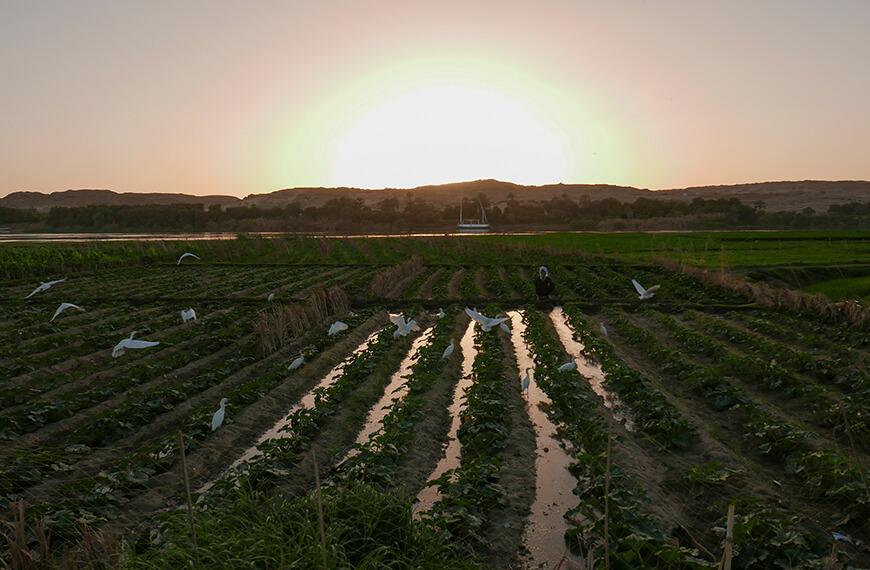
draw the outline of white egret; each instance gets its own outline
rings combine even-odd
[[[39,286],[24,298],[28,298],[30,297],[38,292],[46,290],[53,285],[61,282],[66,280],[66,278],[61,279],[47,282],[41,282]]]
[[[80,311],[84,311],[84,309],[71,303],[62,302],[57,309],[50,321],[52,321],[63,311],[68,308],[72,308],[76,309]]]
[[[442,308],[439,308],[439,312],[437,318],[440,319],[444,317],[445,315],[445,314]]]
[[[196,320],[196,314],[194,308],[189,308],[189,309],[181,311],[181,316],[184,324],[191,320]]]
[[[525,370],[525,375],[522,381],[521,388],[522,391],[526,391],[529,388],[531,379],[530,374],[530,372],[531,368],[527,367]]]
[[[301,355],[293,361],[288,367],[288,370],[294,370],[298,368],[303,364],[304,360],[304,357],[305,356]]]
[[[509,333],[511,332],[509,327],[503,322],[499,324],[499,325],[503,332]]]
[[[394,339],[400,336],[406,336],[412,331],[418,331],[420,329],[415,320],[411,319],[406,321],[402,315],[391,315],[389,317],[391,322],[397,325],[397,329],[393,334]]]
[[[500,325],[510,318],[506,316],[504,317],[493,318],[487,317],[477,312],[476,309],[470,309],[466,307],[465,312],[474,320],[481,324],[484,331],[489,331],[492,327]]]
[[[442,359],[446,359],[451,356],[455,348],[454,339],[451,338],[449,346],[445,349],[442,355]]]
[[[600,331],[602,334],[602,335],[606,337],[608,334],[608,333],[607,329],[603,323],[600,323]]]
[[[270,293],[267,298],[267,301],[272,302],[275,296],[275,294],[274,293]]]
[[[223,423],[225,415],[225,407],[228,401],[228,398],[222,398],[220,402],[220,407],[214,414],[212,419],[211,428],[213,432]]]
[[[199,260],[200,258],[196,255],[192,253],[186,252],[181,255],[178,260],[177,265],[180,265],[181,261],[185,258],[187,257],[191,257],[195,258]]]
[[[126,349],[137,349],[146,348],[158,345],[160,341],[152,341],[132,340],[137,331],[133,331],[128,338],[122,340],[115,346],[112,352],[112,356],[116,358],[124,353]]]
[[[558,370],[561,371],[570,371],[576,369],[577,365],[576,362],[576,358],[572,358],[571,361],[560,366],[559,366]]]
[[[331,325],[328,332],[330,336],[337,334],[339,332],[347,329],[348,325],[340,321],[337,321]]]
[[[642,300],[652,298],[654,294],[654,292],[660,288],[660,285],[654,285],[647,290],[634,279],[632,279],[632,283],[633,283],[636,289],[639,294],[639,299]]]

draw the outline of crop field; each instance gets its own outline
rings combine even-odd
[[[751,289],[684,264],[616,258],[597,251],[471,238],[269,239],[9,247],[0,251],[0,323],[0,567],[417,568],[718,568],[733,539],[731,568],[870,568],[870,328],[861,309],[794,292]],[[531,280],[540,265],[546,265],[558,288],[551,299],[537,300]],[[631,279],[658,290],[641,301]],[[397,314],[418,324],[400,335]],[[471,318],[476,311],[496,321],[485,327]],[[131,337],[144,345],[112,351]],[[212,423],[225,397],[223,421]],[[193,308],[197,317],[184,321],[181,312]],[[551,492],[543,507],[535,500]]]

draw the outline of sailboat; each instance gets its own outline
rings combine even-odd
[[[463,199],[460,197],[460,213],[459,222],[457,226],[458,233],[488,233],[492,227],[487,220],[484,208],[478,197],[478,200],[480,207],[481,217],[476,219],[472,218],[465,219],[463,216],[462,205]]]

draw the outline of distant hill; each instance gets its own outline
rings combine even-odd
[[[405,189],[368,190],[351,188],[291,188],[264,194],[252,194],[242,199],[231,196],[195,196],[183,194],[137,193],[117,193],[110,190],[70,190],[45,194],[37,192],[16,192],[0,199],[0,207],[46,211],[53,206],[128,205],[202,203],[207,207],[211,205],[234,206],[283,207],[293,202],[303,206],[321,206],[329,199],[344,197],[370,204],[394,197],[402,202],[419,198],[438,205],[456,204],[462,195],[470,197],[482,192],[493,205],[503,204],[512,197],[520,202],[546,201],[564,194],[572,200],[578,200],[585,195],[591,200],[614,198],[622,202],[632,202],[641,197],[656,199],[690,201],[698,197],[706,199],[738,198],[743,204],[754,205],[762,201],[767,211],[799,211],[808,207],[820,213],[826,212],[829,205],[853,202],[870,203],[870,181],[821,181],[767,182],[747,184],[683,188],[657,191],[612,185],[558,184],[538,186],[525,186],[493,179]]]
[[[40,211],[48,211],[51,207],[60,206],[70,207],[96,205],[143,205],[166,204],[201,203],[207,207],[213,204],[219,204],[223,207],[240,204],[242,200],[233,196],[214,195],[206,196],[197,196],[175,193],[171,194],[151,193],[118,193],[110,190],[100,189],[82,189],[55,192],[47,194],[39,192],[26,191],[14,192],[0,199],[0,206],[18,209],[28,209]]]

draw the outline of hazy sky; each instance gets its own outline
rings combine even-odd
[[[117,191],[244,195],[305,186],[403,187],[493,177],[520,183],[608,183],[654,189],[778,180],[870,180],[870,0],[743,0],[440,0],[436,2],[379,0],[236,1],[0,0],[0,197],[17,190],[50,192],[76,188],[105,188]]]

